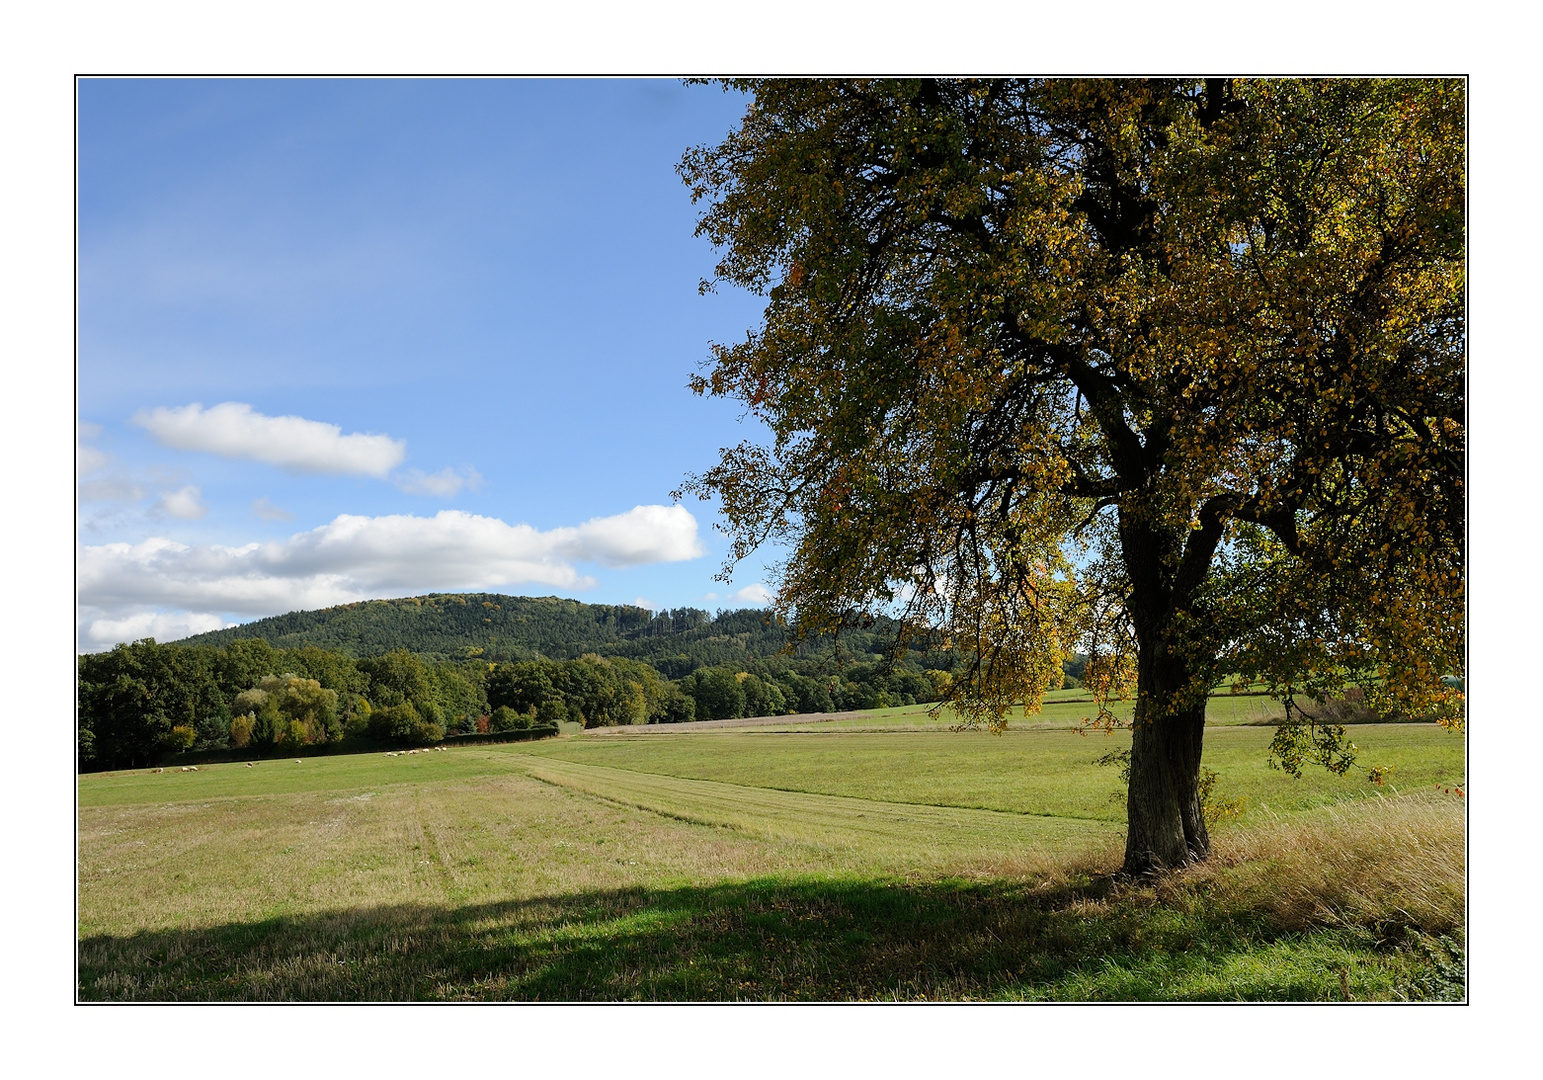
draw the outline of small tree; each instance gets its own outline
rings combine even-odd
[[[197,738],[196,729],[191,725],[177,725],[172,727],[161,737],[160,745],[163,750],[174,753],[182,752],[192,748]]]
[[[489,722],[488,730],[497,733],[527,729],[531,727],[534,721],[535,711],[533,707],[529,713],[520,713],[506,705],[500,705],[493,713]]]
[[[232,718],[229,727],[229,745],[234,748],[245,748],[251,740],[255,722],[255,715],[251,713],[243,713]]]

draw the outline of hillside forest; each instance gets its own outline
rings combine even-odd
[[[184,750],[286,753],[308,747],[427,745],[455,735],[494,734],[575,722],[593,727],[837,711],[938,701],[951,681],[953,653],[918,642],[903,652],[895,647],[898,627],[887,623],[804,641],[757,609],[709,612],[687,608],[655,613],[643,608],[485,594],[441,594],[292,613],[165,644],[149,638],[78,658],[79,766],[83,772],[143,766]]]

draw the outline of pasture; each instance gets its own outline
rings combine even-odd
[[[1462,995],[1464,828],[1462,800],[1440,791],[1464,780],[1463,739],[1422,724],[1353,727],[1363,763],[1395,766],[1388,786],[1308,772],[1300,782],[1264,766],[1270,729],[1236,724],[1208,729],[1206,764],[1218,773],[1216,797],[1242,801],[1243,813],[1214,827],[1216,853],[1208,865],[1148,883],[1115,880],[1123,836],[1118,774],[1091,761],[1129,736],[1077,735],[1046,721],[1001,735],[952,731],[915,709],[808,725],[677,732],[631,730],[388,758],[381,754],[206,766],[197,772],[92,774],[79,778],[79,992],[82,999],[186,1000],[983,999],[1414,999]]]

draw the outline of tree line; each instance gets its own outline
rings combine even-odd
[[[546,658],[571,660],[589,652],[645,660],[685,655],[699,666],[775,652],[785,641],[784,629],[758,609],[719,612],[716,616],[698,608],[684,607],[657,612],[633,605],[590,604],[558,597],[521,597],[490,593],[442,593],[403,598],[372,600],[280,615],[183,639],[184,643],[223,646],[240,639],[261,638],[280,649],[314,645],[358,657],[376,655],[400,647],[430,659],[480,658],[492,662]]]
[[[314,645],[278,649],[259,637],[216,645],[138,641],[78,658],[78,753],[82,771],[140,767],[180,751],[247,750],[255,755],[346,743],[361,745],[427,745],[456,734],[495,733],[575,722],[592,727],[863,709],[941,700],[951,683],[951,672],[910,657],[891,662],[875,657],[838,666],[830,658],[775,654],[737,664],[693,665],[690,656],[666,657],[666,667],[687,668],[677,679],[640,660],[588,653],[569,659],[540,658],[498,662],[476,657],[457,660],[427,658],[400,647],[362,658]]]

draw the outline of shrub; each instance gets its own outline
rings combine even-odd
[[[569,709],[561,698],[555,698],[543,702],[538,706],[536,712],[536,721],[538,725],[555,727],[561,722],[570,719]]]
[[[231,747],[238,748],[243,748],[247,746],[251,738],[255,721],[255,715],[251,713],[246,713],[234,717],[230,722],[228,739]]]
[[[376,710],[371,714],[367,729],[369,737],[380,742],[398,745],[424,745],[440,741],[444,735],[443,727],[424,718],[410,702],[403,703]]]
[[[535,710],[531,709],[528,713],[517,712],[508,705],[500,705],[493,713],[487,726],[487,730],[496,733],[527,729],[531,727],[535,716]]]
[[[195,728],[191,725],[176,725],[160,737],[160,744],[162,748],[173,753],[185,751],[191,748],[198,737]]]

